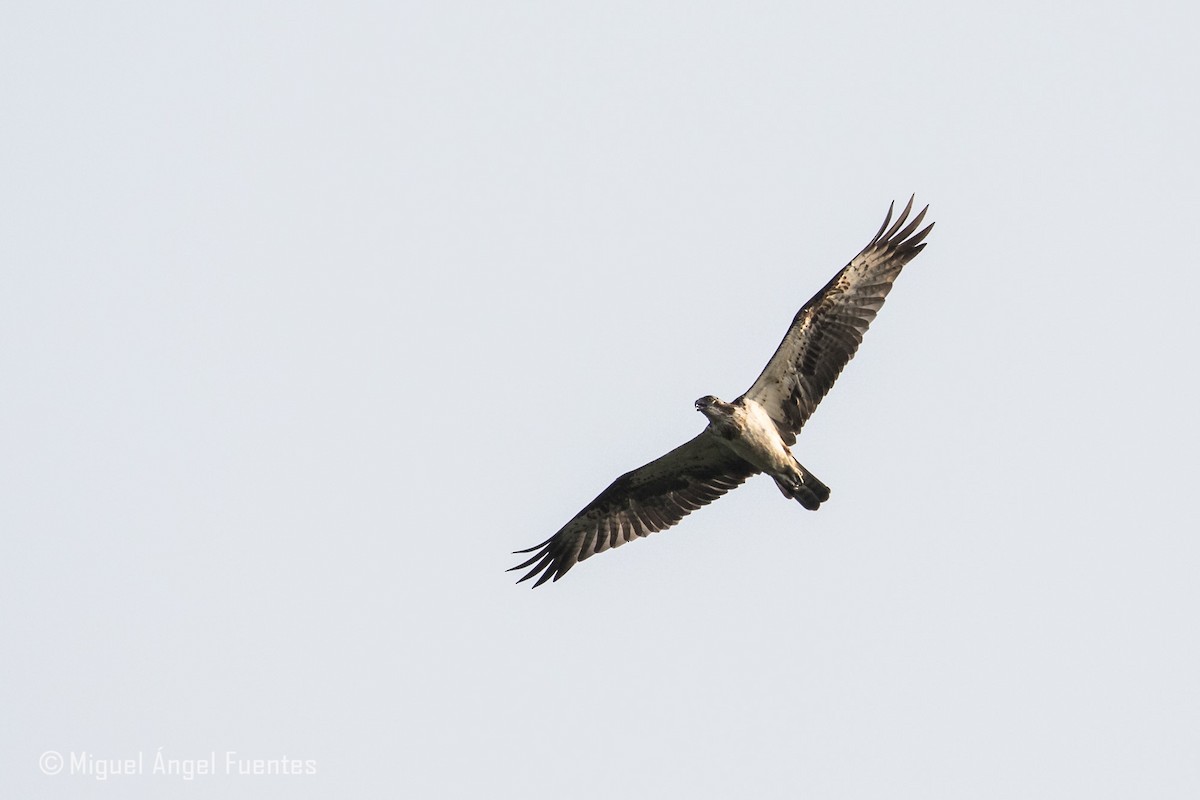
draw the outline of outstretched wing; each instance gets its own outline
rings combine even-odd
[[[713,501],[759,471],[717,441],[707,428],[691,440],[654,461],[621,476],[549,539],[540,544],[516,553],[534,553],[533,557],[508,571],[532,568],[518,583],[540,574],[535,587],[550,579],[557,580],[579,561],[632,540],[671,527],[691,512]]]
[[[772,418],[789,446],[856,351],[868,326],[875,317],[902,268],[924,248],[922,241],[933,227],[932,223],[914,234],[928,210],[928,205],[907,225],[903,226],[914,204],[911,197],[908,205],[890,228],[894,206],[890,206],[883,225],[867,246],[798,312],[783,340],[761,374],[744,396],[759,402]]]

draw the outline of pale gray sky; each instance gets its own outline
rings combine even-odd
[[[0,17],[0,488],[1,783],[13,797],[193,797],[1192,798],[1200,794],[1200,542],[1196,506],[1198,201],[1196,13],[1189,3],[953,3],[16,3]],[[937,224],[925,252],[905,271],[860,352],[804,432],[795,452],[834,492],[819,513],[805,512],[762,477],[668,531],[596,558],[535,593],[512,584],[510,551],[544,540],[617,476],[693,436],[704,424],[691,403],[705,393],[734,398],[755,378],[798,307],[872,236],[889,202],[915,192]],[[300,761],[311,775],[228,775],[227,758]],[[140,757],[142,773],[99,780],[70,764]],[[179,763],[214,758],[218,775],[154,775],[156,754]]]

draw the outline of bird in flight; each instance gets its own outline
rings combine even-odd
[[[674,525],[691,512],[711,502],[760,472],[771,476],[784,496],[797,501],[806,509],[815,510],[830,497],[830,489],[797,461],[790,450],[799,432],[855,352],[903,267],[926,246],[922,243],[934,224],[918,229],[928,209],[927,205],[906,225],[913,203],[913,197],[893,224],[893,203],[880,229],[862,251],[801,308],[771,359],[750,388],[730,404],[710,395],[695,401],[695,408],[709,420],[702,433],[654,461],[621,476],[546,541],[516,553],[534,555],[509,571],[529,569],[518,583],[538,576],[534,586],[563,577],[578,561]]]

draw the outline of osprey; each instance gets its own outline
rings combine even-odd
[[[695,401],[695,408],[709,420],[701,434],[654,461],[621,476],[545,542],[517,553],[535,555],[508,571],[531,568],[517,583],[539,576],[535,588],[549,579],[558,580],[580,560],[672,526],[691,512],[711,502],[760,472],[771,476],[784,496],[797,501],[806,509],[815,510],[830,497],[830,489],[795,459],[790,450],[803,426],[853,355],[904,265],[926,247],[922,242],[934,224],[917,231],[928,209],[928,205],[906,226],[913,204],[913,197],[891,227],[894,202],[877,234],[832,280],[801,308],[771,359],[751,387],[730,404],[710,395]]]

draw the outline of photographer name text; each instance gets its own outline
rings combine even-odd
[[[39,758],[39,768],[46,775],[77,775],[103,781],[113,778],[145,775],[162,776],[188,781],[210,776],[309,776],[318,774],[316,759],[296,759],[284,755],[277,758],[250,758],[232,750],[219,751],[213,750],[202,756],[186,758],[176,758],[164,752],[164,748],[160,747],[152,753],[142,751],[124,758],[103,757],[86,750],[63,753],[53,750],[45,751]]]

